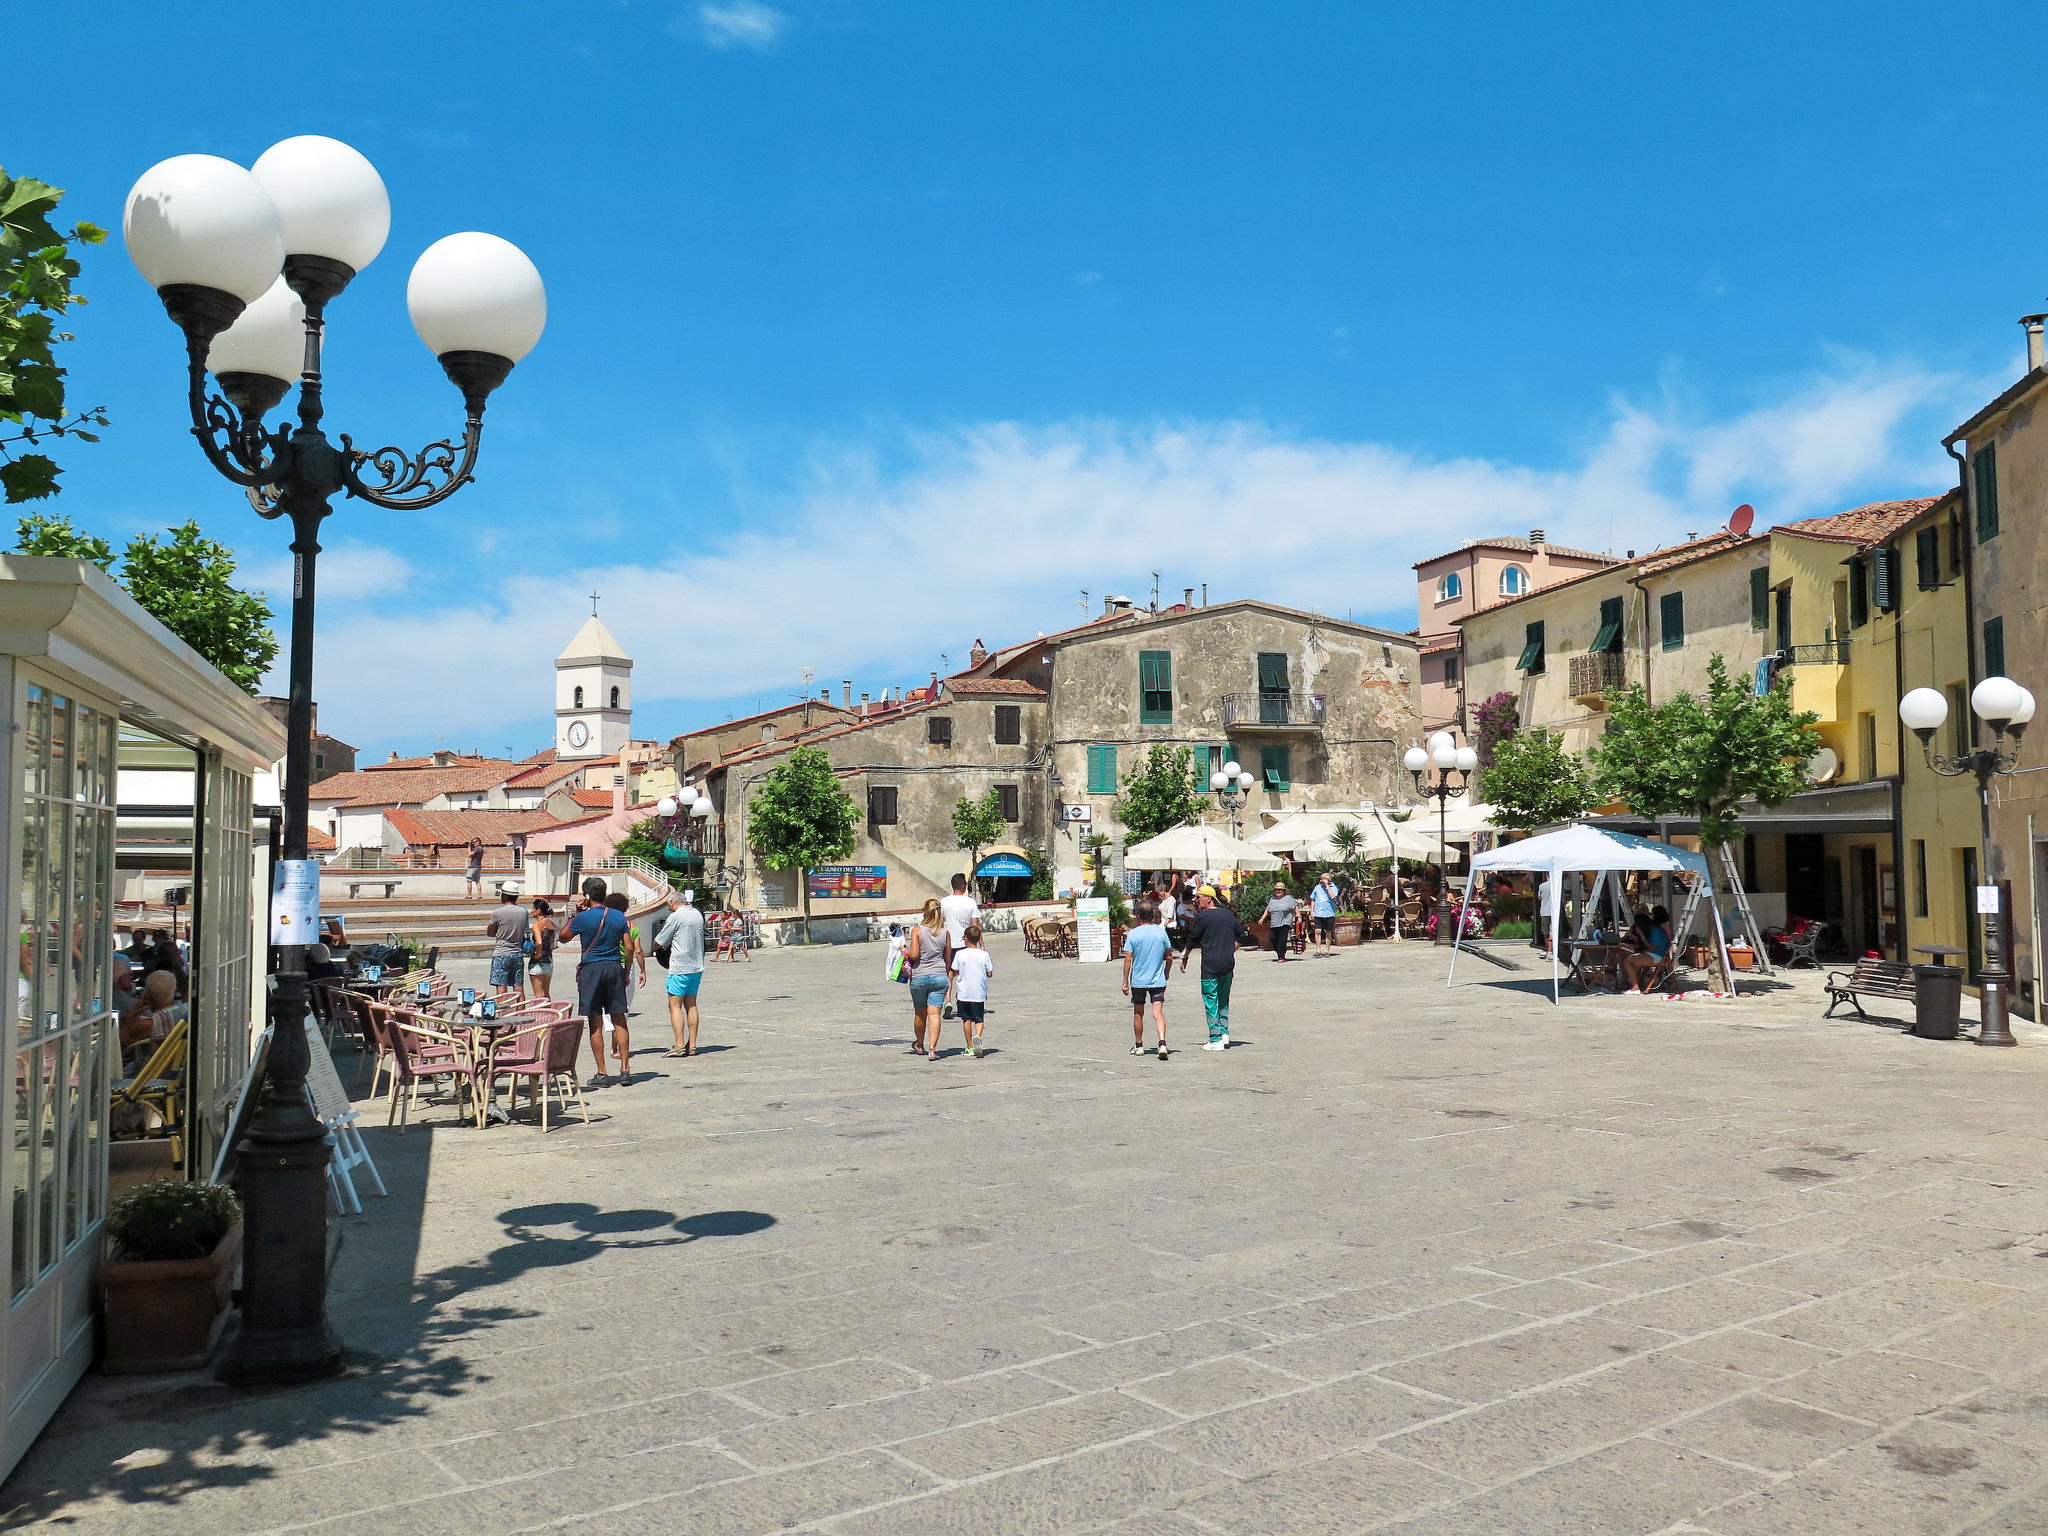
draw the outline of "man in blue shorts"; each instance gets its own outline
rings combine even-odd
[[[688,890],[670,896],[670,914],[655,935],[654,946],[657,951],[666,950],[666,990],[675,1045],[665,1054],[673,1058],[687,1058],[695,1054],[699,1021],[698,994],[704,971],[704,919],[693,903],[694,891]]]
[[[558,942],[581,941],[582,950],[576,975],[579,1008],[588,1025],[596,1072],[585,1086],[589,1089],[606,1087],[605,1019],[609,1015],[619,1070],[616,1081],[620,1086],[631,1085],[627,990],[619,945],[628,925],[628,918],[605,905],[606,884],[593,876],[584,882],[584,893]]]
[[[1168,966],[1172,951],[1171,939],[1160,920],[1160,909],[1152,899],[1141,899],[1134,908],[1136,924],[1125,937],[1123,990],[1133,1002],[1134,1055],[1146,1055],[1144,1040],[1145,1013],[1149,1004],[1155,1023],[1157,1057],[1161,1062],[1168,1058],[1164,1005]]]

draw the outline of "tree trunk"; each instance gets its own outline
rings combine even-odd
[[[801,885],[804,941],[807,946],[812,943],[811,922],[811,902],[808,885],[808,866],[798,866],[798,872]]]

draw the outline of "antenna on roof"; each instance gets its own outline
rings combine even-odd
[[[1150,611],[1156,614],[1159,608],[1159,586],[1160,572],[1154,569],[1151,573],[1152,581],[1150,604]]]
[[[1081,589],[1080,592],[1078,605],[1085,619],[1089,612],[1089,602],[1090,594],[1087,589]]]

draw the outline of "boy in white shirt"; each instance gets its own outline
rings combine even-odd
[[[978,923],[972,923],[964,931],[962,946],[954,950],[951,959],[951,970],[955,986],[956,1004],[966,1038],[966,1056],[976,1057],[980,1054],[988,987],[994,971],[992,957],[982,945],[983,933]]]

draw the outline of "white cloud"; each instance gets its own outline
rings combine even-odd
[[[747,48],[763,51],[772,46],[786,29],[789,19],[786,14],[757,0],[726,0],[726,3],[707,3],[697,6],[696,15],[703,40],[717,49]]]
[[[321,550],[316,567],[316,602],[343,602],[390,597],[402,592],[414,575],[414,567],[396,552],[381,547],[352,541]],[[237,581],[267,593],[282,620],[293,591],[294,561],[289,554],[242,566]]]
[[[504,556],[479,556],[468,581],[496,602],[359,607],[322,626],[324,716],[343,737],[453,731],[499,736],[507,722],[546,716],[551,658],[579,621],[581,592],[602,590],[606,621],[636,659],[635,704],[789,694],[808,665],[823,686],[851,676],[857,691],[920,681],[944,650],[960,666],[974,637],[998,644],[1076,622],[1078,589],[1143,598],[1157,568],[1165,602],[1206,581],[1212,601],[1251,595],[1408,629],[1415,621],[1412,563],[1476,536],[1542,527],[1559,544],[1642,550],[1720,525],[1738,500],[1754,501],[1766,524],[1944,486],[1947,468],[1926,417],[1969,388],[1937,375],[1857,363],[1728,419],[1698,421],[1668,399],[1652,409],[1620,401],[1580,462],[1548,469],[1478,458],[1439,460],[1373,443],[1306,438],[1248,422],[989,424],[909,436],[885,456],[859,444],[813,454],[804,482],[751,531],[704,535],[702,557],[539,572]]]

